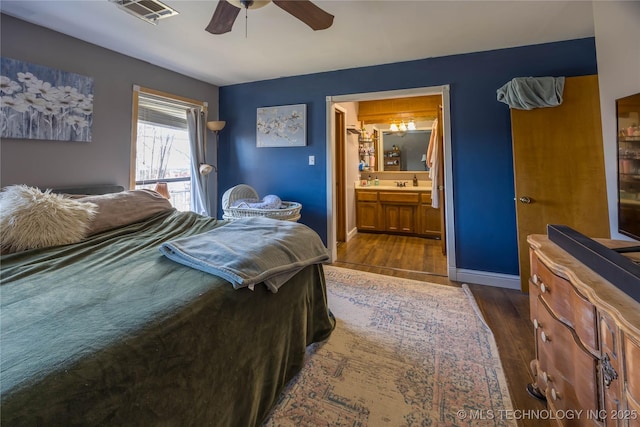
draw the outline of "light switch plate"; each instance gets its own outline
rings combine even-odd
[[[315,157],[314,155],[310,155],[309,158],[309,165],[315,165]]]

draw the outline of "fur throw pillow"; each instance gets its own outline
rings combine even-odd
[[[95,204],[69,199],[57,194],[24,185],[16,185],[5,188],[0,194],[0,245],[3,253],[7,253],[79,242],[85,237],[97,209]]]

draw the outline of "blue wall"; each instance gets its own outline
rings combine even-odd
[[[277,194],[284,200],[300,201],[303,205],[301,221],[317,231],[326,243],[326,161],[326,96],[444,85],[450,85],[456,252],[457,268],[518,275],[518,263],[510,119],[509,108],[496,100],[496,90],[513,77],[540,76],[577,76],[597,73],[595,42],[593,38],[576,40],[498,50],[307,75],[222,87],[219,92],[220,119],[227,121],[227,127],[220,134],[220,157],[219,194],[239,183],[246,183],[255,188],[260,195]],[[256,109],[260,107],[307,103],[307,146],[288,148],[256,148]],[[316,155],[316,166],[308,166],[309,155]]]

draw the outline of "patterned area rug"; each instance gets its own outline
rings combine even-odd
[[[493,335],[480,316],[474,299],[469,289],[395,278],[325,265],[330,307],[337,320],[336,329],[327,341],[310,346],[304,368],[288,385],[264,426],[340,426],[359,427],[372,426],[516,426],[515,422],[500,414],[509,414],[513,409]]]

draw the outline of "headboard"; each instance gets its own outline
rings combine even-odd
[[[92,185],[72,187],[61,187],[51,188],[52,193],[59,193],[79,195],[98,195],[121,192],[125,190],[123,186],[108,184],[95,184],[97,185]]]

